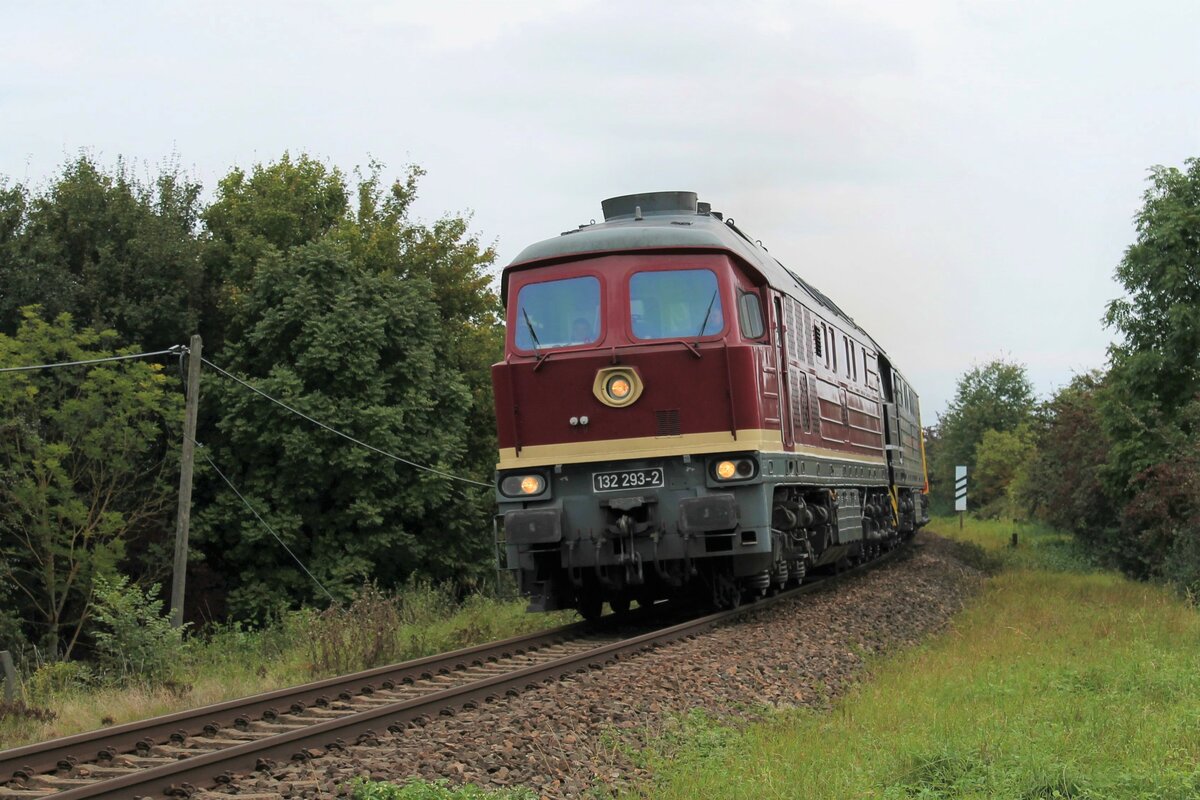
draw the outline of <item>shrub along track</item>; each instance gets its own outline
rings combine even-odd
[[[585,673],[676,640],[691,637],[749,611],[827,587],[884,562],[900,551],[894,550],[880,558],[832,578],[822,578],[758,603],[631,635],[614,624],[598,626],[580,623],[418,660],[0,752],[0,780],[12,779],[0,788],[0,797],[52,797],[56,800],[83,798],[186,796],[233,781],[234,772],[269,771],[288,761],[298,761],[376,741],[380,731],[397,733],[497,701],[577,673]]]

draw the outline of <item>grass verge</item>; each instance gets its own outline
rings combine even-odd
[[[873,662],[870,676],[825,713],[801,710],[774,713],[762,722],[740,730],[724,727],[699,714],[677,720],[650,761],[659,781],[644,794],[664,798],[770,797],[919,799],[962,798],[1194,798],[1200,796],[1200,614],[1165,587],[1132,582],[1112,573],[1095,570],[1074,548],[1069,537],[1044,528],[1021,526],[1016,550],[1007,546],[1014,528],[1010,524],[967,520],[961,532],[955,518],[937,519],[930,529],[961,542],[963,555],[995,570],[982,593],[946,632],[923,646]]]
[[[445,782],[432,783],[421,780],[415,780],[399,784],[358,779],[351,786],[351,800],[537,800],[537,795],[530,790],[521,788],[493,790],[486,790],[471,784],[460,787],[451,787]]]
[[[78,661],[45,665],[26,680],[27,704],[37,713],[0,708],[0,750],[290,686],[347,672],[488,642],[576,621],[575,613],[527,614],[524,602],[474,594],[457,603],[447,589],[417,583],[385,601],[376,591],[365,592],[363,605],[321,614],[308,610],[288,614],[277,624],[258,631],[232,626],[218,627],[185,643],[173,679],[156,685],[98,673]]]

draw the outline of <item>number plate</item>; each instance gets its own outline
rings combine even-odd
[[[650,468],[648,469],[602,472],[593,474],[593,487],[595,492],[601,492],[648,488],[662,488],[664,484],[663,468]]]

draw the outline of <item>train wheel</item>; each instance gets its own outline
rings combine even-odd
[[[624,594],[610,597],[608,602],[612,610],[618,617],[626,617],[630,613],[631,600],[629,596]]]

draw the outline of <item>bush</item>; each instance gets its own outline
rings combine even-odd
[[[1099,551],[1101,542],[1110,542],[1115,539],[1117,512],[1109,494],[1105,471],[1112,445],[1101,421],[1100,395],[1103,390],[1103,375],[1093,372],[1077,376],[1046,403],[1039,417],[1036,440],[1037,455],[1029,469],[1021,493],[1027,506],[1034,509],[1039,519],[1058,529],[1071,531]]]
[[[1129,501],[1122,516],[1122,539],[1134,546],[1125,548],[1122,567],[1140,576],[1165,577],[1193,595],[1200,589],[1200,464],[1200,453],[1182,454],[1154,466],[1138,476],[1136,482],[1140,489]]]
[[[333,606],[320,612],[299,613],[292,618],[292,624],[299,623],[298,628],[304,640],[312,674],[337,674],[353,672],[398,660],[402,649],[398,634],[403,618],[401,605],[395,598],[387,596],[376,585],[368,584],[361,588],[348,606]]]
[[[1028,425],[1023,424],[1014,430],[1008,431],[989,430],[985,432],[975,451],[976,468],[974,477],[973,498],[977,516],[985,518],[1006,518],[1023,519],[1028,516],[1027,510],[1016,496],[1016,489],[1026,484],[1030,465],[1036,457],[1036,448]]]
[[[35,670],[25,682],[25,688],[31,702],[48,703],[54,695],[78,689],[85,689],[96,684],[96,674],[87,664],[76,661],[57,661],[44,664]]]
[[[96,581],[95,618],[102,627],[94,633],[99,664],[120,681],[141,680],[153,685],[161,685],[169,681],[183,654],[183,628],[173,628],[168,617],[163,614],[163,601],[156,597],[161,587],[156,583],[147,591],[130,584],[127,577],[119,576],[114,582],[99,576]]]

